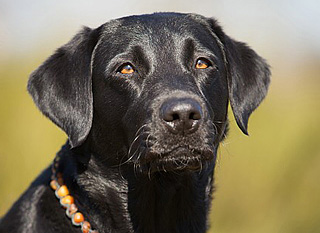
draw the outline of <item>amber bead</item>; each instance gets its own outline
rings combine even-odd
[[[84,221],[82,224],[82,228],[81,228],[83,233],[89,233],[89,232],[91,228],[91,226],[89,222],[88,221]]]
[[[58,189],[57,188],[57,181],[56,180],[52,180],[50,183],[50,187],[54,190]]]
[[[67,185],[63,185],[57,190],[57,194],[60,198],[63,197],[64,197],[69,194],[69,191],[67,187],[65,186]]]
[[[72,215],[78,211],[78,209],[75,204],[71,204],[68,208],[66,212],[67,214],[68,217],[69,215],[70,219]]]
[[[70,205],[74,203],[74,198],[72,196],[68,195],[66,196],[61,199],[61,203],[63,206],[68,205]]]
[[[78,212],[74,214],[73,218],[73,222],[77,225],[78,225],[82,222],[84,221],[84,217],[82,213]]]

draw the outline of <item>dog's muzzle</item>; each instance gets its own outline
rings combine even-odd
[[[136,163],[142,172],[152,173],[157,171],[161,172],[176,171],[193,171],[200,170],[209,162],[213,160],[214,156],[213,142],[214,132],[212,128],[212,124],[209,124],[208,113],[204,103],[199,97],[187,95],[175,96],[160,100],[155,108],[154,116],[151,123],[146,128],[145,133],[142,133],[140,146],[137,158]]]

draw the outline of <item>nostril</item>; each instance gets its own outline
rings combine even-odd
[[[162,109],[161,114],[162,112],[162,119],[167,122],[172,122],[180,119],[179,114],[174,111],[169,107],[171,106],[166,106]]]
[[[173,121],[178,120],[180,119],[179,114],[175,113],[172,114],[172,119]]]
[[[200,120],[201,119],[201,115],[200,111],[195,111],[197,112],[191,112],[189,116],[189,119],[192,120]]]

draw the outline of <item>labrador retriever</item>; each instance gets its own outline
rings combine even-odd
[[[0,232],[56,232],[145,233],[202,233],[208,230],[208,213],[210,209],[213,190],[215,161],[219,144],[226,136],[228,127],[227,111],[230,104],[237,123],[243,133],[247,134],[248,118],[265,97],[269,84],[270,71],[266,61],[246,45],[227,36],[215,20],[194,14],[166,13],[157,13],[149,15],[133,16],[112,20],[95,29],[85,27],[69,42],[60,48],[30,75],[28,90],[40,111],[68,134],[68,141],[58,153],[52,165],[39,176],[2,219],[0,225]]]

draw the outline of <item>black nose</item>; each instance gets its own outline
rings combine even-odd
[[[199,102],[194,99],[190,98],[177,98],[173,99],[170,99],[163,103],[160,109],[160,117],[162,118],[163,122],[170,132],[177,134],[187,134],[195,132],[198,128],[200,124],[203,114],[202,108]]]

